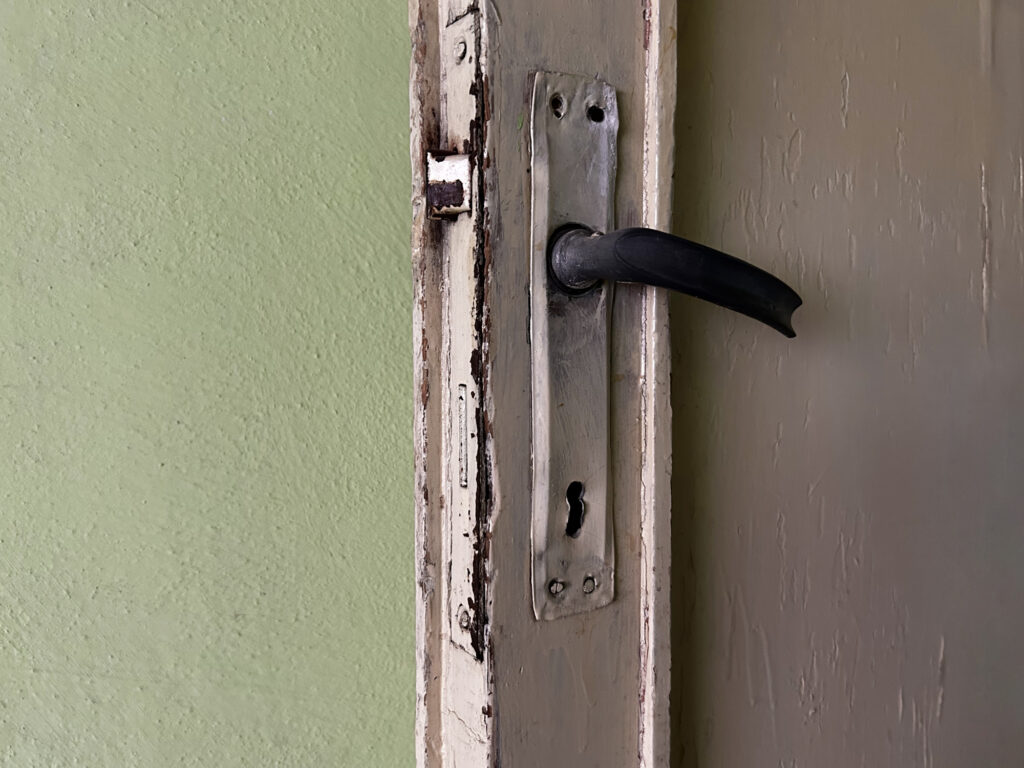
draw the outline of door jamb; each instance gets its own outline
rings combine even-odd
[[[438,333],[444,326],[444,291],[437,291],[447,278],[443,256],[443,222],[429,218],[425,196],[427,184],[426,152],[444,147],[446,138],[441,135],[441,105],[444,99],[439,46],[441,28],[465,13],[499,14],[491,3],[465,0],[409,0],[409,19],[412,42],[410,77],[410,114],[412,170],[412,252],[414,283],[413,321],[414,361],[415,545],[416,559],[416,763],[419,768],[438,768],[469,764],[459,746],[446,742],[442,704],[445,672],[442,668],[445,617],[442,598],[444,575],[442,521],[446,511],[443,494],[443,396],[445,363]],[[667,768],[669,761],[671,502],[671,423],[668,303],[664,290],[648,287],[642,291],[640,368],[641,504],[640,678],[637,688],[639,719],[636,765],[642,768]],[[676,89],[676,1],[646,0],[642,4],[644,39],[644,108],[641,225],[666,230],[670,224]],[[482,72],[487,45],[486,24],[479,25],[477,66]],[[485,663],[472,686],[495,684]],[[487,184],[483,171],[485,146],[479,146],[479,183]],[[484,751],[494,761],[493,744],[486,743]],[[483,738],[492,740],[495,729],[486,729]]]

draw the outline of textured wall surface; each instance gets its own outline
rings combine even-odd
[[[1024,105],[1024,6],[1008,0],[929,0],[805,3],[798,0],[688,0],[681,4],[676,230],[768,266],[797,287],[805,299],[793,343],[749,320],[681,300],[674,305],[675,515],[675,758],[684,766],[1019,766],[1024,748],[1024,501]]]
[[[410,278],[408,247],[407,25],[405,3],[374,4],[304,0],[69,1],[11,0],[0,11],[0,571],[0,766],[397,766],[411,763],[413,728]]]

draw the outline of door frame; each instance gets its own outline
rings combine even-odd
[[[617,568],[624,583],[636,585],[616,595],[624,635],[608,646],[587,637],[601,611],[562,621],[574,631],[548,633],[555,641],[530,639],[518,593],[526,600],[520,561],[529,557],[528,539],[523,538],[524,493],[528,500],[529,404],[521,362],[528,359],[523,272],[515,261],[527,236],[521,209],[530,127],[522,125],[530,94],[521,69],[597,73],[619,88],[626,111],[618,142],[628,170],[641,177],[618,186],[619,223],[667,230],[670,224],[676,72],[676,3],[672,0],[618,1],[597,7],[584,0],[517,0],[515,7],[463,0],[409,0],[412,52],[410,94],[412,189],[416,603],[416,758],[419,768],[538,764],[531,751],[546,743],[554,765],[573,768],[550,747],[564,732],[588,739],[576,751],[599,750],[621,768],[621,754],[641,768],[669,765],[671,426],[668,302],[663,290],[642,286],[616,295],[626,379],[613,402],[624,424],[638,428],[628,436],[629,476],[620,484],[630,516],[616,516]],[[431,217],[427,156],[436,150],[467,156],[472,175],[468,212],[448,218]],[[552,663],[551,654],[581,657],[570,665],[576,683],[601,689],[597,711],[635,717],[634,726],[597,729],[578,705],[595,691],[567,690],[566,680],[534,678],[531,685],[518,680],[516,671]],[[576,27],[601,31],[600,44],[564,50]],[[452,625],[453,595],[472,606],[466,628]],[[610,676],[601,667],[621,657],[637,659],[629,674]],[[466,398],[473,404],[468,428],[456,437]],[[534,701],[514,701],[521,683]],[[452,572],[451,562],[470,563],[464,573]]]

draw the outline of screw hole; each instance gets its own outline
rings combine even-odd
[[[555,93],[551,98],[550,105],[553,113],[556,118],[561,119],[565,112],[565,103],[563,97],[559,94]]]
[[[574,481],[569,484],[566,493],[566,497],[569,509],[567,523],[565,531],[566,535],[572,538],[577,538],[580,534],[584,520],[585,506],[583,500],[584,487],[582,483],[578,481]]]
[[[592,105],[587,108],[587,116],[590,121],[596,123],[604,122],[605,117],[605,112],[599,105]]]

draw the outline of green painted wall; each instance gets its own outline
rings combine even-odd
[[[329,0],[8,0],[0,10],[0,741],[0,766],[402,766],[413,762],[413,664],[410,304],[406,4]]]

